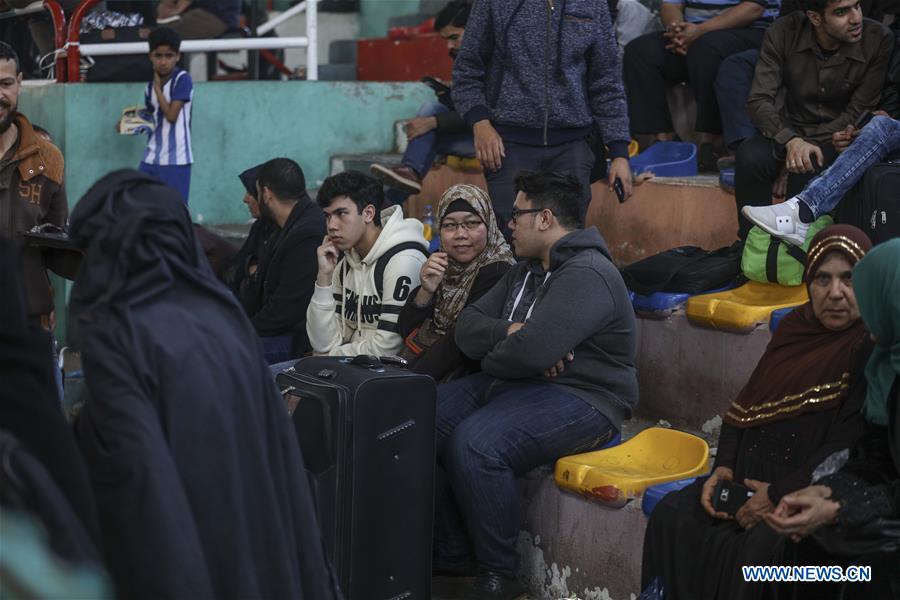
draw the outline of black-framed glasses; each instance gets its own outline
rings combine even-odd
[[[513,223],[516,223],[519,216],[527,214],[534,214],[550,209],[541,208],[537,208],[523,209],[513,208],[511,215],[511,219]]]
[[[440,227],[440,231],[449,233],[452,232],[454,233],[461,227],[468,231],[473,231],[483,224],[483,221],[479,219],[469,219],[462,222],[455,222],[451,221],[447,222],[441,222]]]

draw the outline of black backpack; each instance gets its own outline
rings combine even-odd
[[[638,294],[649,295],[658,292],[696,294],[723,287],[733,282],[740,273],[742,247],[740,242],[736,242],[730,246],[711,251],[694,246],[684,246],[671,249],[631,264],[620,270],[628,288]]]

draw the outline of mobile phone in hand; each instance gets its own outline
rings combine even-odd
[[[614,190],[619,202],[624,203],[626,199],[624,187],[620,178],[617,177],[614,182],[613,187]]]
[[[723,479],[718,481],[714,489],[712,501],[712,505],[716,512],[721,512],[734,516],[740,508],[747,502],[754,492],[744,485]]]
[[[420,80],[425,84],[431,88],[437,95],[450,94],[451,88],[434,78],[429,76],[425,76]]]

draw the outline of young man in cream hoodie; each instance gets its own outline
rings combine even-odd
[[[399,205],[382,211],[383,188],[376,180],[360,172],[348,171],[327,178],[318,192],[317,201],[325,214],[327,235],[317,251],[318,271],[314,293],[307,312],[307,330],[314,353],[318,355],[347,356],[366,354],[379,356],[395,354],[402,348],[403,340],[397,331],[397,318],[411,291],[419,285],[419,272],[427,256],[427,242],[424,237],[422,223],[415,219],[405,219]]]

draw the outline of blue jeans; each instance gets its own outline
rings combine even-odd
[[[437,406],[437,457],[435,519],[435,567],[458,566],[469,556],[470,540],[480,567],[513,577],[517,570],[516,542],[520,523],[519,518],[516,476],[566,455],[587,451],[600,446],[615,434],[614,428],[604,415],[580,398],[560,387],[535,380],[516,382],[499,380],[482,373],[462,378],[438,387]]]
[[[884,116],[876,116],[862,129],[857,137],[845,151],[839,155],[833,164],[805,187],[797,196],[802,201],[809,207],[816,218],[833,210],[854,184],[864,176],[868,168],[882,161],[891,154],[900,150],[900,121]]]
[[[288,361],[291,357],[293,339],[293,335],[283,335],[281,336],[260,336],[261,341],[266,361],[271,365]]]
[[[723,140],[726,148],[733,151],[740,142],[753,136],[757,133],[750,120],[746,105],[749,95],[759,54],[759,49],[750,49],[725,57],[719,67],[714,86],[722,120]]]
[[[432,130],[427,133],[417,137],[409,142],[401,162],[415,171],[423,179],[430,169],[437,155],[450,155],[471,157],[475,156],[474,139],[471,131],[452,134],[439,134],[436,130]],[[418,113],[418,117],[428,117],[443,113],[449,112],[448,108],[438,102],[430,102],[423,105]]]

